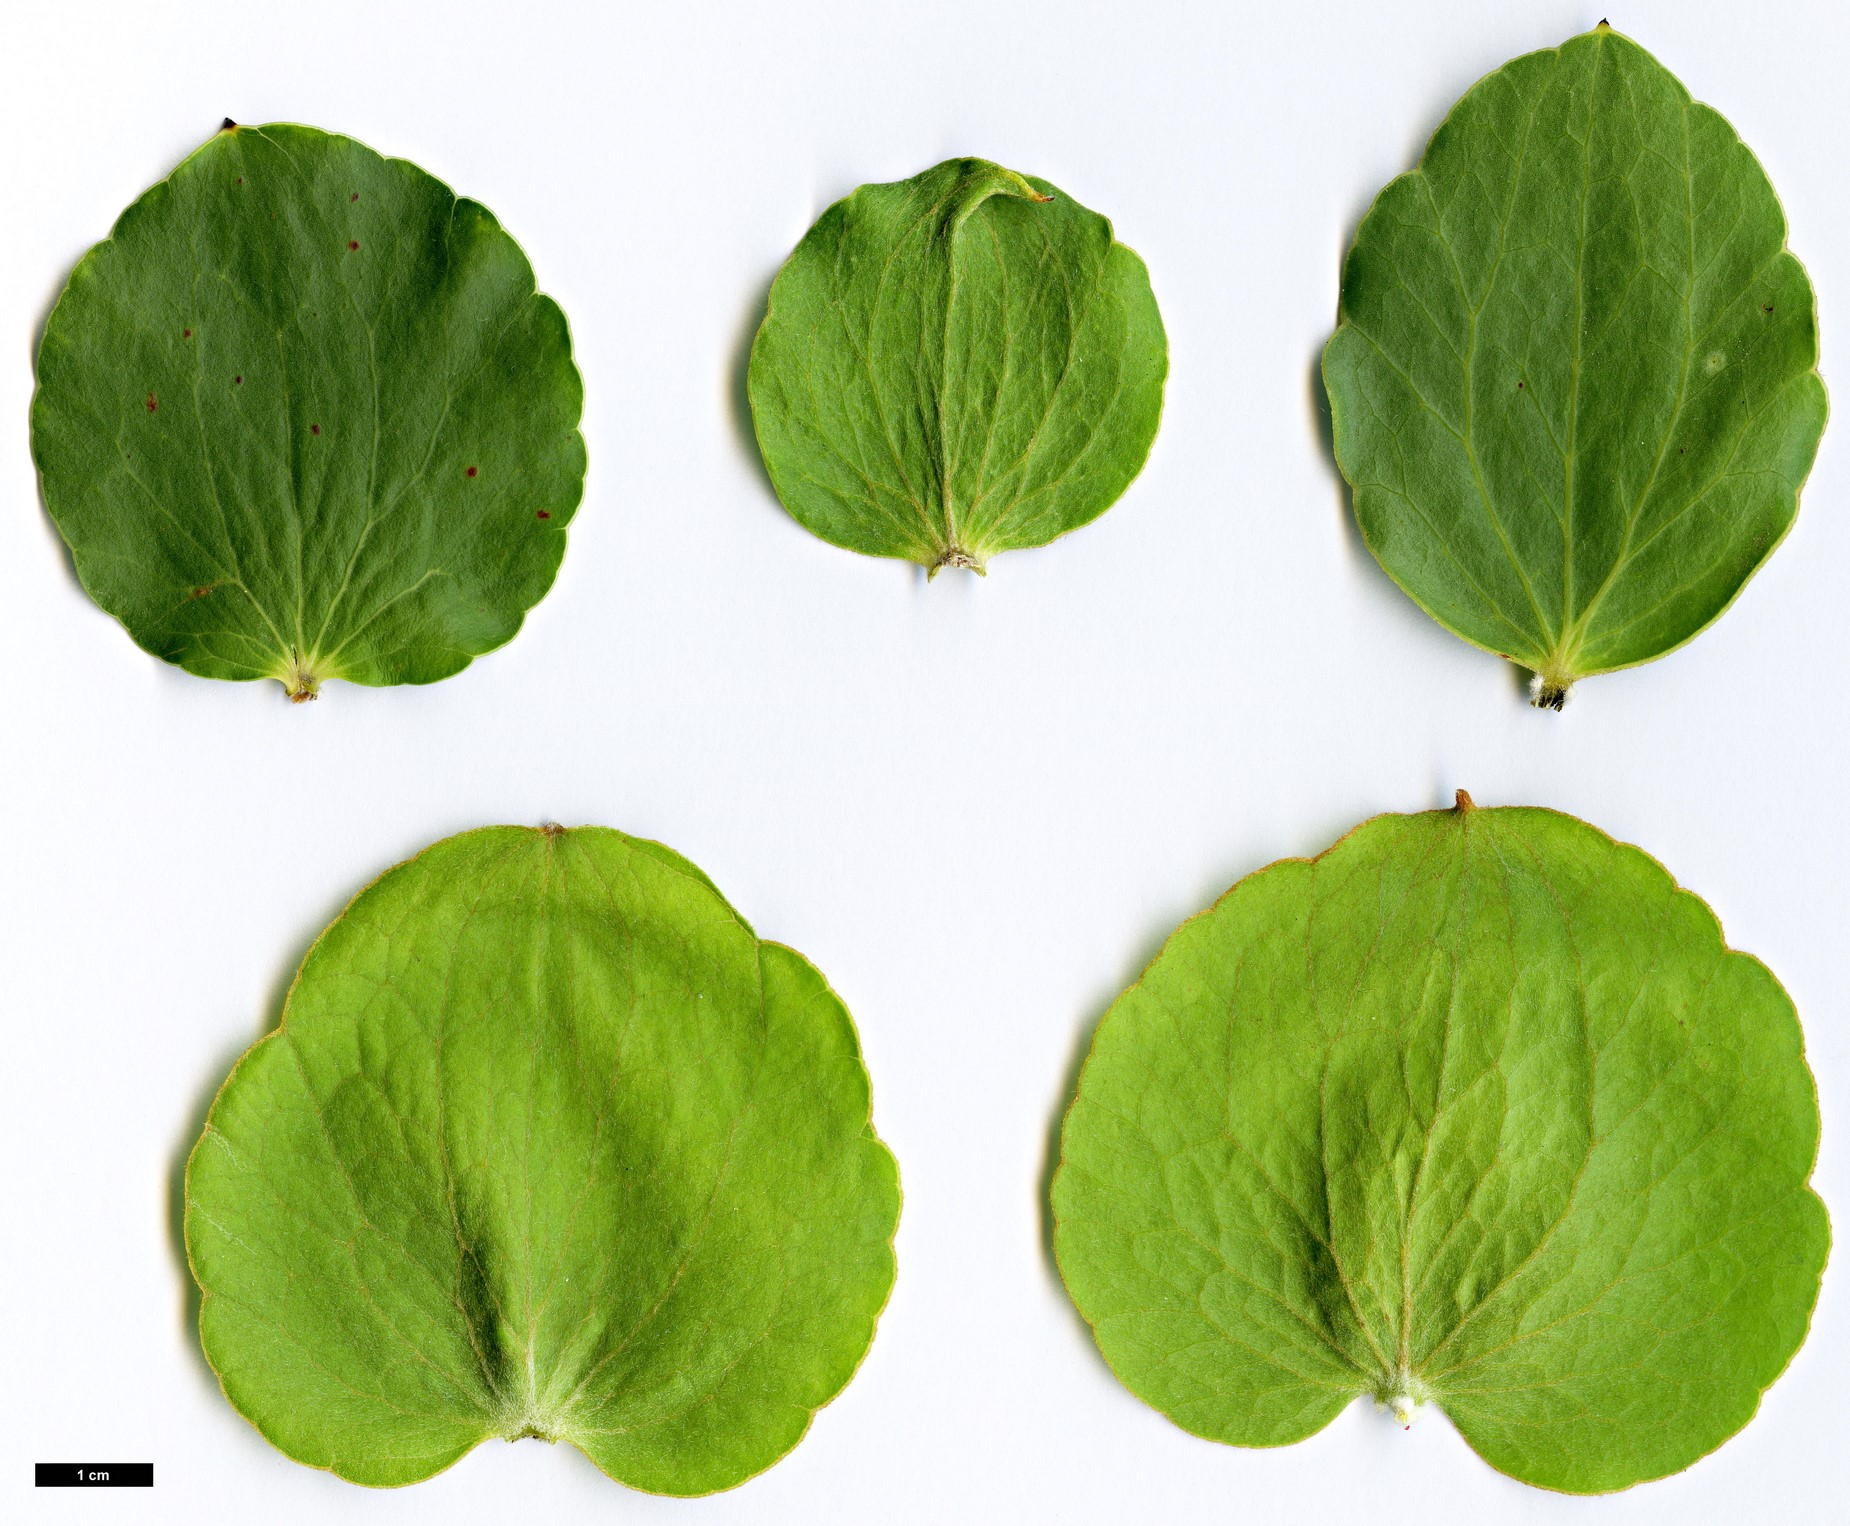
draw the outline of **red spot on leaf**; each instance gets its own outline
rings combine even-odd
[[[543,520],[547,520],[551,518],[549,511],[541,510],[537,512],[537,518]]]
[[[348,247],[351,252],[357,252],[361,245],[356,241],[350,241]]]
[[[192,598],[197,599],[206,597],[210,595],[212,591],[210,587],[197,587],[192,590]]]
[[[466,469],[466,476],[472,480],[477,476],[477,467],[471,466]]]
[[[242,375],[236,375],[234,378],[234,385],[241,385],[243,380]]]
[[[350,197],[350,202],[356,202],[360,199],[358,192],[353,192]]]
[[[183,338],[190,340],[193,331],[189,328],[185,328],[183,331]]]
[[[320,428],[318,424],[311,424],[311,435],[320,436]]]
[[[157,407],[157,401],[154,393],[150,392],[147,397],[146,405],[149,412],[154,413]]]

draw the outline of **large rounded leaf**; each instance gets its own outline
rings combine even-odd
[[[86,589],[147,651],[208,678],[279,678],[298,701],[331,676],[374,685],[441,680],[510,638],[553,581],[582,486],[581,389],[562,312],[537,292],[527,259],[490,213],[412,165],[308,127],[227,127],[134,203],[78,265],[50,317],[40,353],[31,429],[44,495]]]
[[[570,1440],[612,1477],[651,1491],[693,1495],[737,1485],[786,1453],[861,1362],[892,1283],[899,1194],[894,1160],[870,1127],[868,1083],[850,1017],[818,973],[792,950],[759,941],[701,873],[665,848],[604,829],[493,829],[447,839],[373,883],[320,938],[296,978],[280,1029],[245,1054],[220,1092],[187,1168],[186,1245],[203,1297],[202,1342],[232,1404],[289,1456],[371,1485],[428,1478],[489,1437]]]
[[[1387,572],[1438,621],[1466,639],[1535,671],[1537,703],[1557,707],[1575,679],[1648,661],[1686,642],[1720,615],[1789,529],[1826,419],[1811,283],[1785,246],[1785,218],[1763,170],[1732,130],[1642,49],[1603,26],[1556,49],[1520,57],[1477,84],[1454,108],[1414,172],[1389,184],[1362,223],[1344,269],[1340,323],[1323,357],[1337,453],[1365,539]]]
[[[751,355],[749,389],[758,440],[776,490],[791,515],[824,540],[869,554],[982,571],[987,558],[1002,551],[1043,544],[1105,512],[1141,469],[1157,430],[1167,367],[1166,337],[1143,262],[1113,238],[1110,224],[1049,185],[977,159],[959,159],[902,182],[863,186],[825,212],[779,272]]]
[[[1792,1005],[1765,966],[1725,947],[1714,915],[1646,856],[1569,817],[1528,809],[1477,810],[1462,793],[1457,811],[1376,818],[1316,860],[1282,862],[1248,878],[1180,930],[1102,1022],[1066,1122],[1053,1197],[1060,1271],[1113,1369],[1133,1391],[1195,1434],[1240,1445],[1278,1445],[1311,1436],[1357,1396],[1371,1395],[1405,1415],[1431,1400],[1492,1465],[1527,1482],[1576,1493],[1615,1490],[1686,1467],[1743,1427],[1804,1338],[1829,1244],[1825,1208],[1807,1184],[1818,1142],[1819,1108]]]

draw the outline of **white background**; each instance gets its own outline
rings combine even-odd
[[[1788,986],[1802,1015],[1825,1114],[1816,1184],[1841,1217],[1850,1198],[1850,959],[1844,707],[1850,424],[1828,433],[1794,534],[1718,626],[1666,661],[1584,684],[1563,716],[1529,710],[1511,671],[1429,623],[1361,548],[1328,449],[1312,367],[1332,322],[1340,257],[1363,209],[1481,73],[1599,21],[1601,4],[1538,3],[768,4],[343,3],[11,4],[0,42],[0,720],[4,1048],[0,1050],[0,1514],[35,1521],[1279,1522],[1820,1521],[1849,1486],[1850,1302],[1841,1266],[1827,1278],[1810,1339],[1747,1430],[1684,1475],[1596,1503],[1551,1496],[1497,1476],[1434,1414],[1406,1434],[1364,1403],[1301,1446],[1251,1453],[1192,1439],[1116,1384],[1056,1280],[1042,1210],[1053,1130],[1093,1023],[1179,920],[1272,858],[1315,852],[1370,813],[1441,806],[1461,784],[1480,802],[1559,806],[1657,854]],[[228,1407],[200,1355],[177,1237],[177,1171],[234,1056],[270,1026],[307,942],[376,873],[440,836],[485,823],[601,822],[666,841],[704,867],[758,930],[812,956],[854,1011],[906,1192],[897,1288],[863,1371],[787,1460],[732,1494],[685,1503],[625,1491],[568,1447],[489,1443],[428,1484],[373,1493],[287,1461]],[[416,162],[497,212],[569,315],[586,384],[587,494],[557,586],[512,645],[429,689],[328,686],[319,704],[290,708],[277,686],[202,681],[144,655],[82,595],[38,500],[26,429],[36,335],[72,263],[225,116],[324,125]],[[1172,345],[1166,415],[1147,470],[1108,516],[1050,548],[1001,556],[983,581],[862,558],[810,538],[775,503],[750,443],[741,368],[771,275],[819,211],[860,182],[902,178],[956,153],[1040,174],[1112,219],[1149,265]],[[1850,294],[1850,14],[1839,4],[1633,0],[1611,18],[1730,118],[1769,169],[1819,293],[1828,377]],[[32,1491],[32,1460],[153,1460],[153,1493]]]

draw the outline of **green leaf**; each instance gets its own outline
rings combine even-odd
[[[1430,1400],[1492,1466],[1526,1482],[1568,1492],[1606,1492],[1681,1470],[1740,1430],[1805,1337],[1829,1244],[1825,1207],[1807,1185],[1819,1137],[1818,1100],[1791,1002],[1763,965],[1725,947],[1714,915],[1647,856],[1570,817],[1532,809],[1474,809],[1461,791],[1457,811],[1375,818],[1317,859],[1284,861],[1249,877],[1181,929],[1102,1021],[1067,1118],[1053,1196],[1059,1269],[1114,1371],[1139,1396],[1196,1435],[1244,1446],[1286,1445],[1315,1433],[1356,1397],[1370,1394],[1404,1418]]]
[[[1685,643],[1718,617],[1788,531],[1826,419],[1813,298],[1806,272],[1785,248],[1785,217],[1761,167],[1727,124],[1641,49],[1603,26],[1558,48],[1518,58],[1472,87],[1434,136],[1418,169],[1386,186],[1363,221],[1344,267],[1340,323],[1323,356],[1337,454],[1365,540],[1388,574],[1441,625],[1536,672],[1536,703],[1558,708],[1573,680],[1649,661]]]
[[[760,941],[698,870],[665,848],[604,829],[485,829],[445,840],[375,881],[317,941],[292,987],[281,1027],[243,1055],[219,1094],[187,1168],[185,1228],[189,1259],[202,1291],[201,1340],[232,1404],[289,1456],[367,1485],[398,1485],[431,1477],[488,1437],[570,1440],[612,1477],[649,1491],[690,1496],[731,1487],[779,1460],[858,1367],[892,1284],[899,1192],[895,1161],[871,1130],[869,1085],[849,1015],[815,969],[790,949]]]
[[[527,259],[490,213],[405,161],[384,159],[353,140],[294,125],[229,125],[134,203],[78,265],[50,317],[40,352],[31,430],[45,501],[89,594],[149,652],[207,678],[282,680],[295,700],[309,699],[329,676],[371,685],[435,682],[510,639],[553,581],[582,486],[581,389],[562,312],[536,289]]]
[[[860,552],[982,572],[988,558],[1002,551],[1044,544],[1104,513],[1141,470],[1157,430],[1167,367],[1166,338],[1144,264],[1112,236],[1111,224],[1047,184],[978,159],[958,159],[901,182],[863,186],[825,211],[781,269],[751,353],[749,391],[759,445],[779,497],[796,520],[826,541]]]

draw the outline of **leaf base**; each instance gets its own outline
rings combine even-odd
[[[1531,680],[1531,705],[1537,708],[1558,712],[1564,709],[1573,683],[1571,678],[1552,677],[1538,672]]]
[[[300,704],[318,699],[320,678],[304,665],[296,662],[282,678],[289,699],[292,704]]]
[[[1431,1398],[1431,1388],[1418,1376],[1405,1366],[1387,1376],[1376,1388],[1373,1396],[1377,1405],[1391,1414],[1395,1422],[1405,1429],[1410,1429],[1425,1403]]]
[[[944,549],[936,561],[927,568],[928,581],[935,578],[940,571],[949,568],[969,570],[980,576],[986,576],[986,564],[984,558],[955,544]]]

